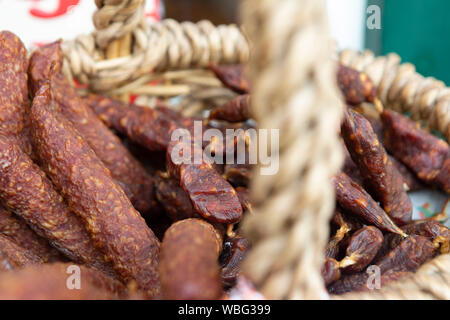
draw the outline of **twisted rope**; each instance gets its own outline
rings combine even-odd
[[[162,22],[142,23],[133,31],[133,40],[132,54],[127,56],[114,59],[102,60],[103,52],[96,44],[96,35],[84,35],[63,43],[64,63],[63,71],[69,79],[75,78],[82,83],[89,84],[91,90],[104,93],[122,86],[127,83],[132,82],[153,71],[159,71],[200,67],[205,67],[211,62],[220,64],[239,63],[248,61],[249,52],[248,43],[236,25],[223,25],[216,27],[207,21],[202,21],[195,24],[188,22],[179,23],[168,18]]]
[[[450,88],[446,87],[444,83],[431,77],[424,77],[415,71],[415,67],[409,63],[400,64],[400,57],[394,53],[384,57],[375,58],[372,52],[366,51],[360,54],[352,50],[345,50],[340,53],[339,59],[342,63],[361,71],[365,71],[371,78],[378,88],[378,95],[386,107],[401,112],[410,112],[413,119],[424,121],[430,129],[434,129],[438,131],[450,142]]]
[[[340,167],[342,156],[337,137],[342,109],[341,101],[335,81],[336,70],[332,62],[324,2],[315,0],[246,0],[243,6],[245,29],[248,33],[252,47],[252,58],[250,62],[250,72],[252,87],[252,107],[260,128],[279,129],[279,172],[275,175],[259,176],[261,165],[257,167],[251,187],[251,193],[256,212],[244,220],[243,227],[252,244],[252,249],[244,263],[245,273],[268,299],[314,299],[327,297],[320,273],[325,245],[328,237],[328,224],[334,205],[334,194],[330,183],[331,177]]]
[[[93,23],[97,30],[94,34],[95,41],[100,48],[105,49],[109,43],[116,39],[119,39],[133,31],[143,22],[144,16],[144,12],[145,0],[94,0],[98,9],[93,16]]]
[[[379,300],[386,299],[429,299],[450,300],[450,270],[448,267],[450,264],[450,254],[446,254],[435,258],[431,261],[424,265],[415,273],[410,276],[406,277],[387,285],[379,290],[374,290],[370,292],[350,293],[339,296],[333,296],[333,299],[341,300],[342,299],[375,299]]]

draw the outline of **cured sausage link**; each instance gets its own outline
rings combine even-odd
[[[84,99],[79,96],[75,88],[65,79],[60,71],[62,63],[62,53],[59,41],[44,46],[35,51],[31,57],[29,70],[30,78],[30,86],[36,91],[45,80],[52,79],[52,94],[54,99],[58,101],[59,110],[73,125],[109,170],[111,175],[124,190],[137,210],[147,212],[152,206],[154,199],[154,192],[152,179],[142,166],[122,143],[120,139],[102,122]]]
[[[164,299],[180,299],[184,300],[197,299],[218,299],[222,293],[220,273],[218,261],[218,257],[222,246],[221,240],[213,226],[206,222],[199,219],[187,219],[174,223],[166,232],[161,247],[161,261],[160,266],[162,290]]]
[[[143,218],[134,208],[122,189],[114,182],[105,166],[68,120],[58,113],[52,105],[49,83],[45,83],[37,92],[33,101],[31,116],[33,139],[36,150],[41,159],[46,164],[46,171],[73,211],[82,218],[96,246],[101,249],[125,282],[135,280],[140,289],[144,290],[148,297],[156,297],[159,292],[159,277],[157,269],[159,258],[159,242],[155,235],[147,226]]]
[[[110,274],[114,274],[111,266],[105,261],[103,253],[96,249],[80,218],[71,212],[42,170],[16,145],[15,140],[0,135],[0,160],[3,164],[0,170],[0,196],[6,206],[22,218],[36,233],[45,238],[62,253],[74,261],[85,264]]]
[[[435,186],[450,194],[450,147],[446,142],[419,128],[418,125],[407,117],[390,110],[384,110],[381,115],[384,126],[385,147],[398,159],[417,175],[418,178],[424,182]]]
[[[382,207],[395,223],[399,225],[403,225],[409,223],[412,218],[412,204],[405,190],[403,178],[388,156],[384,148],[381,144],[368,121],[361,115],[347,108],[344,112],[344,120],[341,127],[341,132],[348,150],[353,160],[357,165],[361,173],[366,190],[371,194],[374,199],[380,202]]]

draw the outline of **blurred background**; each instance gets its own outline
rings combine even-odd
[[[351,48],[361,50],[368,48],[380,55],[395,51],[406,61],[415,64],[419,72],[426,76],[433,76],[450,84],[450,60],[446,57],[450,49],[450,21],[447,17],[450,7],[450,0],[327,0],[327,6],[329,17],[331,34],[338,42],[340,48]],[[29,45],[38,45],[61,37],[69,39],[81,33],[87,33],[93,30],[91,16],[95,8],[94,0],[0,0],[0,29],[8,29],[16,33]],[[240,23],[237,11],[240,0],[147,0],[146,6],[147,18],[152,19],[168,17],[180,20],[198,21],[207,18],[217,24],[224,23]]]

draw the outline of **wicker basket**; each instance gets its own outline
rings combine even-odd
[[[170,20],[148,24],[144,22],[143,13],[144,0],[95,0],[98,9],[94,15],[95,32],[63,43],[65,59],[64,70],[66,76],[88,85],[90,90],[122,97],[130,93],[142,95],[171,97],[181,94],[191,107],[198,100],[198,106],[184,111],[188,114],[197,112],[213,101],[219,103],[231,95],[201,68],[211,62],[224,64],[247,62],[251,43],[250,73],[254,116],[261,128],[280,128],[279,172],[273,176],[261,176],[255,173],[251,189],[256,214],[247,217],[242,225],[253,245],[244,265],[245,273],[265,296],[272,299],[330,299],[325,290],[320,273],[328,231],[328,224],[334,205],[334,195],[329,178],[339,170],[343,158],[337,136],[342,112],[342,103],[334,80],[335,63],[332,59],[333,47],[329,38],[324,0],[243,0],[241,11],[247,38],[234,26],[214,26],[206,20],[195,24],[187,22],[181,23]],[[380,96],[386,107],[401,111],[410,111],[414,119],[425,121],[430,129],[439,130],[450,142],[450,90],[442,82],[419,75],[411,64],[401,64],[397,55],[376,58],[368,51],[361,54],[344,50],[339,57],[342,63],[367,72],[378,86]],[[378,299],[450,299],[450,254],[439,257],[428,263],[412,276],[373,292],[357,294],[351,293],[335,298]],[[166,81],[162,86],[143,86],[155,78]],[[150,103],[152,99],[139,98],[141,102]]]

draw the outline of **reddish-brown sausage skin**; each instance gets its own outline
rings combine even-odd
[[[23,151],[31,156],[32,154],[32,149],[29,137],[29,123],[27,114],[30,108],[28,96],[27,75],[28,62],[26,49],[20,39],[9,31],[2,31],[0,34],[0,133],[15,139]]]
[[[379,269],[381,275],[390,272],[415,272],[420,266],[433,257],[436,249],[432,242],[426,238],[421,236],[412,235],[402,240],[399,245],[389,252],[375,264]],[[354,290],[365,290],[369,274],[365,272],[340,277],[342,278],[335,282],[328,287],[329,293],[338,294],[342,294]]]
[[[214,228],[208,223],[199,219],[187,219],[174,223],[166,232],[161,247],[161,258],[160,267],[162,294],[165,299],[179,299],[183,300],[200,299],[217,299],[221,296],[222,292],[218,260],[218,256],[221,249],[221,240]]]
[[[179,185],[178,181],[175,180],[162,174],[155,179],[156,183],[156,195],[157,199],[164,209],[166,213],[172,221],[177,221],[189,218],[192,218],[198,215],[195,210],[188,195],[186,193]]]
[[[45,83],[38,91],[32,104],[31,119],[34,145],[43,163],[46,163],[46,171],[73,211],[83,219],[97,247],[104,251],[105,255],[113,264],[115,269],[122,277],[124,281],[136,280],[139,287],[146,292],[149,297],[157,295],[159,291],[159,279],[157,269],[159,258],[159,241],[133,206],[123,191],[112,179],[107,169],[89,146],[67,120],[52,107],[49,83]]]
[[[75,89],[53,65],[61,66],[62,54],[59,41],[44,46],[35,51],[31,57],[29,70],[31,87],[38,89],[38,85],[47,79],[53,78],[52,94],[54,99],[59,102],[60,111],[73,125],[109,170],[112,176],[124,190],[138,211],[147,212],[151,207],[154,200],[154,191],[151,177],[111,130],[102,122],[89,106],[87,102],[79,96]]]
[[[381,115],[384,126],[385,140],[385,147],[398,159],[416,174],[418,178],[426,183],[437,187],[450,194],[450,147],[446,142],[419,128],[418,125],[407,117],[390,110],[384,110]]]
[[[338,261],[337,262],[334,258],[326,257],[323,265],[321,270],[321,274],[326,286],[327,286],[336,281],[341,277],[341,274]]]
[[[375,98],[376,94],[376,88],[370,78],[364,72],[360,72],[354,69],[345,66],[339,63],[338,70],[337,79],[339,87],[341,90],[347,103],[354,106],[360,104],[364,102],[373,102]]]
[[[12,240],[6,236],[0,234],[0,273],[3,271],[9,271],[14,269],[23,267],[27,265],[34,264],[40,264],[45,261],[34,253],[21,247],[16,243]]]
[[[166,150],[170,141],[170,135],[173,130],[177,128],[177,124],[163,113],[157,110],[145,107],[141,107],[131,104],[129,105],[106,97],[90,95],[88,99],[89,104],[101,119],[105,122],[107,126],[111,127],[128,137],[132,141],[152,151],[157,151]]]
[[[60,253],[55,249],[50,246],[47,240],[37,235],[25,222],[25,221],[13,213],[2,205],[0,205],[0,234],[6,236],[25,249],[39,256],[45,262],[57,261],[61,259]]]
[[[234,91],[240,94],[248,93],[250,89],[249,82],[245,75],[245,69],[244,65],[227,65],[219,66],[211,64],[210,68],[224,85]]]
[[[395,223],[399,225],[403,225],[409,223],[412,218],[412,205],[404,187],[404,181],[402,176],[393,164],[377,137],[368,121],[361,115],[347,108],[344,112],[344,120],[341,127],[341,133],[351,156],[361,172],[364,184],[368,192],[372,195],[374,199],[380,202],[382,207]]]
[[[336,194],[336,200],[341,208],[348,212],[381,229],[382,230],[399,234],[404,235],[404,233],[389,217],[370,196],[367,192],[344,173],[341,173],[332,178]]]
[[[211,164],[203,160],[201,146],[181,141],[172,141],[167,151],[167,170],[172,177],[180,182],[180,185],[188,195],[196,211],[206,219],[212,222],[225,223],[234,223],[240,220],[242,216],[242,207],[236,192],[232,186],[217,172]],[[192,150],[193,154],[186,163],[177,163],[177,160],[183,159],[183,153],[187,150]],[[200,159],[201,164],[195,164],[196,158]]]
[[[43,171],[15,144],[14,140],[0,135],[0,160],[2,164],[0,171],[0,196],[7,207],[24,219],[31,228],[41,236],[45,238],[62,253],[76,262],[83,263],[110,274],[114,273],[111,266],[105,260],[102,252],[95,249],[94,244],[84,226],[82,220],[69,210],[63,199],[57,192]]]
[[[242,122],[247,120],[251,117],[250,113],[251,108],[250,97],[249,93],[244,95],[241,95],[231,100],[225,104],[212,110],[211,114],[210,114],[209,118],[212,119],[222,120],[230,122]]]
[[[410,235],[419,235],[425,237],[435,244],[435,245],[440,247],[441,254],[445,254],[450,252],[450,232],[449,228],[442,224],[436,221],[429,219],[423,220],[417,220],[407,225],[401,227],[401,229],[406,233]],[[391,235],[388,240],[390,241],[386,245],[387,248],[393,248],[397,246],[402,240],[400,237]]]
[[[354,233],[349,240],[348,246],[346,250],[346,257],[340,262],[344,272],[353,273],[362,271],[375,257],[383,242],[383,235],[380,230],[372,226],[367,226],[362,228]]]
[[[124,285],[116,280],[114,280],[95,270],[69,263],[56,263],[52,264],[47,264],[27,266],[21,270],[0,274],[0,300],[92,300],[119,299],[128,298],[127,291]],[[74,279],[79,275],[79,283]],[[79,289],[75,286],[79,284]],[[74,278],[73,282],[70,277]]]

